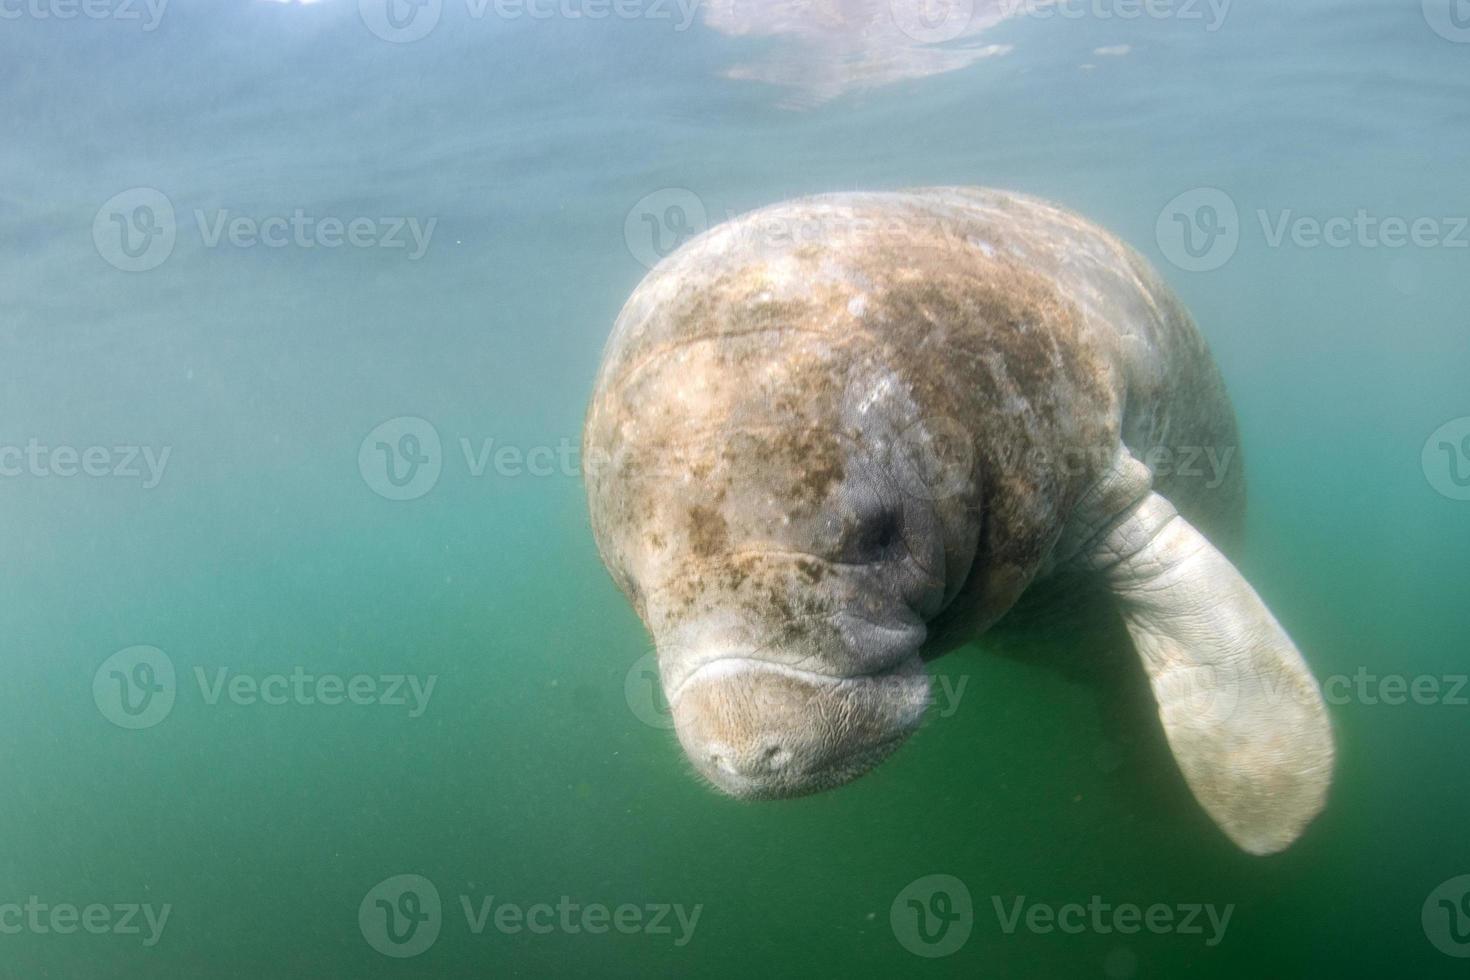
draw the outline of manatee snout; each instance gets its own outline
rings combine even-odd
[[[761,659],[731,654],[707,661],[676,682],[668,694],[678,737],[690,761],[715,787],[736,798],[765,799],[796,796],[836,786],[865,773],[898,747],[919,725],[929,700],[929,677],[917,655],[879,674],[843,677],[812,672]]]

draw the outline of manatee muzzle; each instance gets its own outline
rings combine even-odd
[[[735,797],[761,799],[795,796],[831,788],[861,775],[891,753],[919,725],[930,698],[929,678],[917,654],[880,673],[852,676],[835,676],[808,671],[767,660],[733,654],[709,659],[683,677],[668,693],[676,730],[684,750],[699,772],[721,790]]]

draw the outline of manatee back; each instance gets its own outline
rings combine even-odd
[[[993,250],[1007,250],[1056,282],[1060,293],[1079,307],[1086,343],[1106,352],[1115,368],[1119,437],[1131,452],[1155,472],[1155,488],[1221,549],[1230,552],[1242,536],[1245,501],[1244,468],[1235,415],[1222,377],[1205,340],[1187,310],[1148,261],[1111,233],[1063,208],[1028,196],[977,188],[927,188],[912,192]]]

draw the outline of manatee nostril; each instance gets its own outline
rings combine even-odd
[[[768,771],[777,771],[785,768],[790,759],[790,752],[778,745],[769,745],[762,752],[760,756],[761,767]]]
[[[747,756],[742,756],[737,762],[725,749],[706,751],[705,757],[711,770],[733,777],[749,778],[765,774],[779,773],[787,767],[791,759],[791,752],[779,744],[767,744]]]

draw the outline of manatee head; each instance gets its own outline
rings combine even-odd
[[[921,385],[898,356],[861,330],[862,292],[849,282],[782,276],[768,264],[717,273],[699,263],[697,254],[658,267],[628,302],[607,352],[586,423],[584,457],[592,525],[604,561],[654,637],[664,690],[682,746],[698,772],[726,793],[752,799],[791,796],[835,786],[868,770],[917,728],[929,699],[929,680],[921,656],[931,621],[957,593],[976,549],[979,483],[968,433],[921,404]]]

